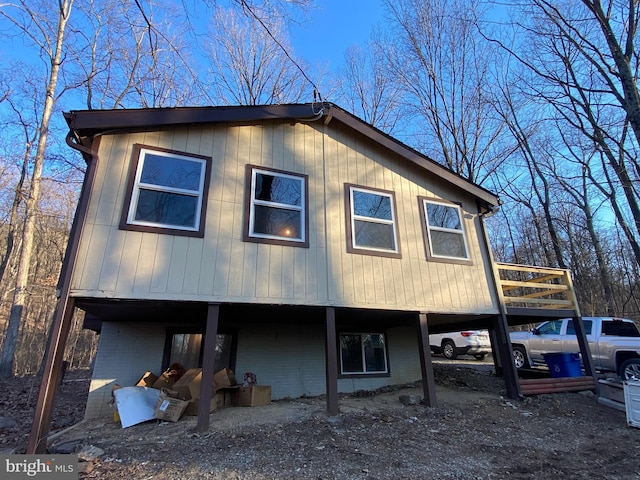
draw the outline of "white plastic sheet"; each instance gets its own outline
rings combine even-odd
[[[121,422],[123,428],[151,420],[155,418],[155,406],[161,392],[160,390],[146,387],[133,386],[117,389],[113,392],[118,412]]]

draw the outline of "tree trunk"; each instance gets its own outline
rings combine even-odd
[[[55,93],[62,56],[64,35],[73,0],[60,0],[59,6],[55,48],[51,57],[51,67],[41,122],[39,128],[39,135],[29,193],[25,206],[25,219],[23,231],[23,242],[19,257],[14,295],[5,338],[0,359],[0,378],[10,378],[13,374],[15,352],[20,325],[24,314],[29,276],[29,270],[33,248],[43,166],[50,120],[55,101]]]

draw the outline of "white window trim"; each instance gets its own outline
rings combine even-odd
[[[344,370],[342,354],[342,348],[340,345],[340,375],[381,375],[389,373],[387,354],[386,335],[380,332],[340,332],[339,335],[340,339],[343,335],[360,336],[360,347],[362,358],[363,371],[355,372],[345,372]],[[363,369],[366,368],[366,361],[364,345],[364,337],[368,335],[381,335],[384,340],[383,353],[384,351],[384,371],[372,371],[370,372]]]
[[[249,213],[249,230],[248,235],[253,238],[260,238],[278,240],[283,240],[289,242],[306,243],[306,185],[305,178],[300,175],[279,172],[252,167],[251,172],[250,210]],[[300,231],[301,235],[299,238],[284,236],[257,233],[254,231],[255,221],[255,205],[266,206],[272,208],[279,208],[285,210],[297,210],[300,214]],[[255,198],[256,179],[258,173],[271,176],[287,178],[299,181],[301,185],[301,204],[300,206],[260,200]]]
[[[200,228],[200,219],[202,211],[205,179],[207,163],[205,159],[196,157],[142,147],[139,152],[137,167],[127,217],[127,224],[176,230],[189,231],[197,232]],[[189,227],[177,225],[137,220],[135,219],[140,189],[185,195],[197,198],[195,215],[193,227]],[[147,153],[154,155],[200,163],[200,179],[198,187],[198,191],[182,189],[154,184],[145,183],[141,181],[141,177]]]
[[[358,187],[350,186],[349,193],[351,224],[351,244],[353,249],[392,253],[399,253],[399,247],[397,235],[397,227],[395,215],[395,211],[394,196],[390,193]],[[381,248],[366,246],[361,246],[356,243],[356,228],[355,224],[356,220],[387,225],[392,225],[393,231],[393,236],[394,248]],[[354,205],[354,192],[357,191],[390,198],[391,210],[391,220],[381,219],[358,215],[355,214]]]
[[[470,255],[465,226],[461,208],[459,205],[450,203],[424,199],[423,202],[423,213],[425,220],[428,239],[428,246],[430,254],[433,258],[438,258],[452,260],[470,260]],[[462,235],[466,256],[462,257],[435,254],[433,250],[433,243],[431,235],[431,231],[438,231]],[[453,208],[457,211],[461,229],[453,229],[430,225],[427,207],[428,204],[442,205],[446,207]]]

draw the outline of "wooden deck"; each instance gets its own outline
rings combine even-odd
[[[507,313],[521,313],[529,309],[533,315],[535,310],[548,311],[552,317],[551,311],[560,311],[562,315],[579,316],[579,311],[571,277],[571,272],[566,269],[540,267],[501,263],[497,263],[498,279],[503,301],[507,309]]]

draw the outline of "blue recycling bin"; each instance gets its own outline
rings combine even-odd
[[[549,369],[552,378],[574,377],[578,377],[582,376],[582,371],[580,363],[580,353],[548,353],[543,355]]]

